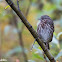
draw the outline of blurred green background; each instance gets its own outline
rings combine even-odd
[[[39,45],[38,46],[37,41],[35,44],[32,51],[30,51],[30,49],[32,45],[33,41],[34,43],[34,39],[33,37],[28,30],[23,24],[22,22],[12,9],[10,7],[6,8],[8,4],[4,1],[6,0],[0,0],[0,59],[2,58],[7,59],[7,62],[16,62],[16,60],[19,60],[19,62],[24,62],[21,46],[19,41],[19,37],[17,31],[18,33],[18,31],[14,23],[14,21],[17,23],[19,31],[21,31],[21,35],[22,33],[21,37],[24,45],[25,52],[27,56],[28,60],[28,62],[45,62],[45,59],[43,57],[43,52]],[[43,15],[47,15],[51,17],[53,19],[54,23],[55,30],[52,42],[50,44],[50,50],[51,48],[50,52],[54,57],[57,61],[58,62],[62,62],[62,0],[19,0],[20,8],[24,15],[27,19],[31,25],[32,25],[35,30],[37,29],[37,24],[39,21],[38,19]],[[17,0],[12,0],[16,6],[17,6]],[[47,59],[48,61],[48,58]]]

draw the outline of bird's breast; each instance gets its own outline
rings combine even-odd
[[[41,23],[39,27],[38,33],[40,38],[41,38],[46,42],[50,39],[52,38],[53,33],[52,29],[51,29],[49,24]]]

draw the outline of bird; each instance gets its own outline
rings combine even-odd
[[[54,29],[54,24],[52,19],[47,15],[44,15],[39,18],[40,22],[38,24],[37,29],[37,33],[40,39],[44,41],[43,42],[48,50],[50,50],[49,43],[52,41]],[[31,51],[32,51],[33,46],[36,40],[36,38],[32,46]]]
[[[39,20],[40,20],[40,21],[37,28],[37,32],[39,36],[39,38],[43,40],[43,42],[48,50],[50,50],[49,43],[52,41],[54,29],[54,24],[52,19],[47,15],[42,15],[44,16],[41,16]]]

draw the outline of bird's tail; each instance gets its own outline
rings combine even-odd
[[[50,47],[48,42],[48,46],[47,46],[50,51]]]

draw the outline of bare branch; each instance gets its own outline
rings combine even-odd
[[[17,0],[18,11],[19,10],[20,12],[19,1],[20,0]]]

